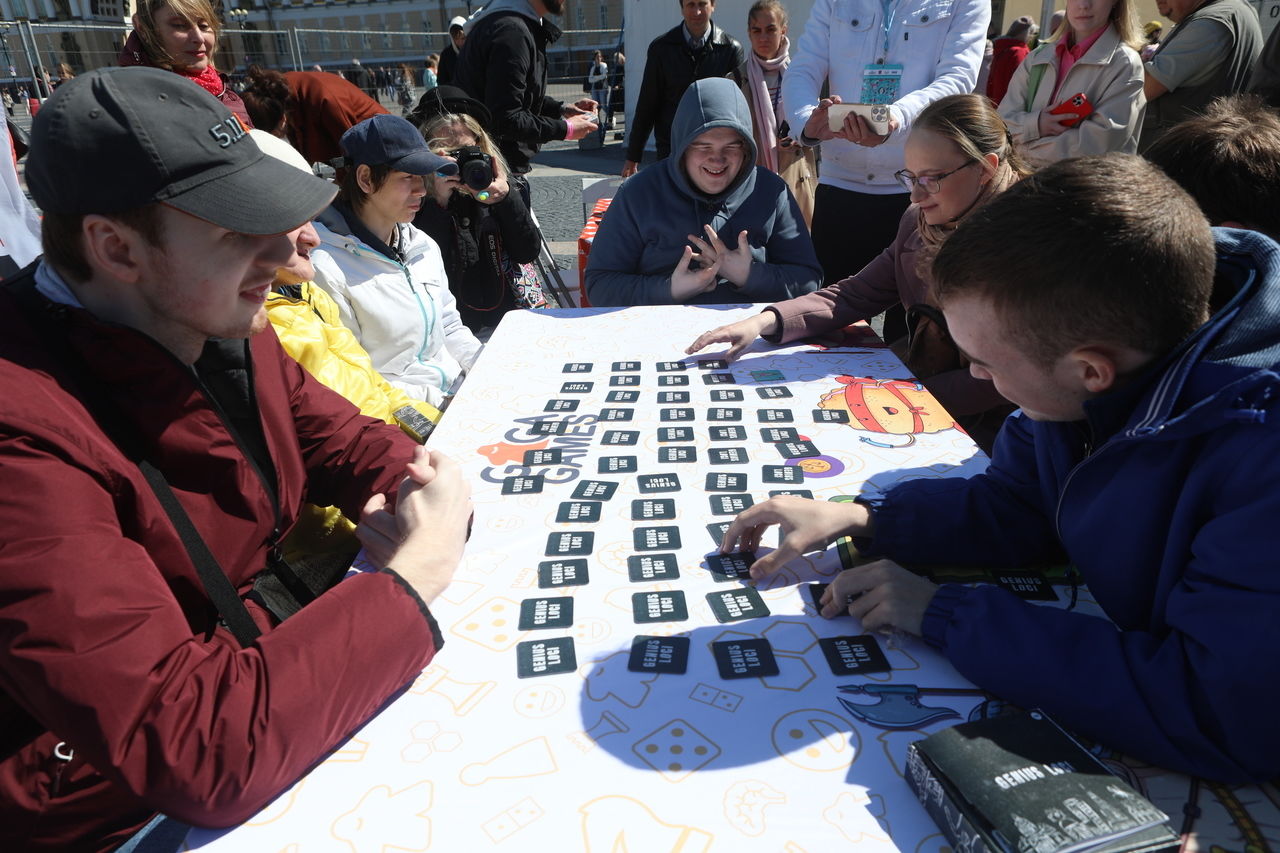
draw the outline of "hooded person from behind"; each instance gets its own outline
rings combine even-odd
[[[821,275],[808,230],[792,195],[781,177],[755,164],[756,156],[749,106],[736,84],[725,77],[695,81],[681,98],[672,127],[673,155],[628,179],[605,214],[593,244],[586,273],[587,296],[593,305],[616,306],[689,303],[714,304],[770,301],[791,298],[819,288]]]

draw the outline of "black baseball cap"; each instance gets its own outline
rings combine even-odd
[[[181,75],[150,67],[99,68],[64,83],[38,113],[33,123],[25,176],[33,198],[43,211],[59,214],[112,214],[157,201],[233,232],[255,235],[284,233],[311,219],[327,206],[337,192],[334,185],[263,154],[248,132],[248,128],[211,94]]]
[[[446,174],[457,174],[457,163],[431,152],[420,132],[406,119],[388,114],[380,114],[365,120],[348,129],[340,139],[340,147],[352,165],[387,165],[394,170],[416,175],[427,175],[439,172]]]
[[[419,124],[423,124],[428,120],[438,115],[447,114],[464,114],[473,117],[488,132],[492,116],[484,104],[471,97],[461,88],[446,84],[437,86],[424,94],[415,109],[413,117]]]

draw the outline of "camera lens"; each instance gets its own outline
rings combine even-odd
[[[475,146],[469,146],[452,151],[450,155],[456,159],[459,170],[459,176],[464,184],[473,190],[478,191],[484,189],[494,182],[495,176],[492,159],[487,153]]]

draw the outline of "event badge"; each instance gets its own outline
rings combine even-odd
[[[895,63],[872,63],[864,66],[860,103],[869,104],[891,104],[899,99],[904,65]]]

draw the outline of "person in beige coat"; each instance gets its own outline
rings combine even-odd
[[[1069,2],[1067,18],[1052,40],[1039,45],[1015,72],[998,110],[1008,124],[1025,158],[1036,168],[1070,157],[1118,152],[1136,153],[1145,107],[1143,65],[1134,46],[1141,42],[1130,0],[1097,0],[1091,3]],[[1071,126],[1075,116],[1068,114],[1053,115],[1052,110],[1081,92],[1093,106],[1092,114]]]

